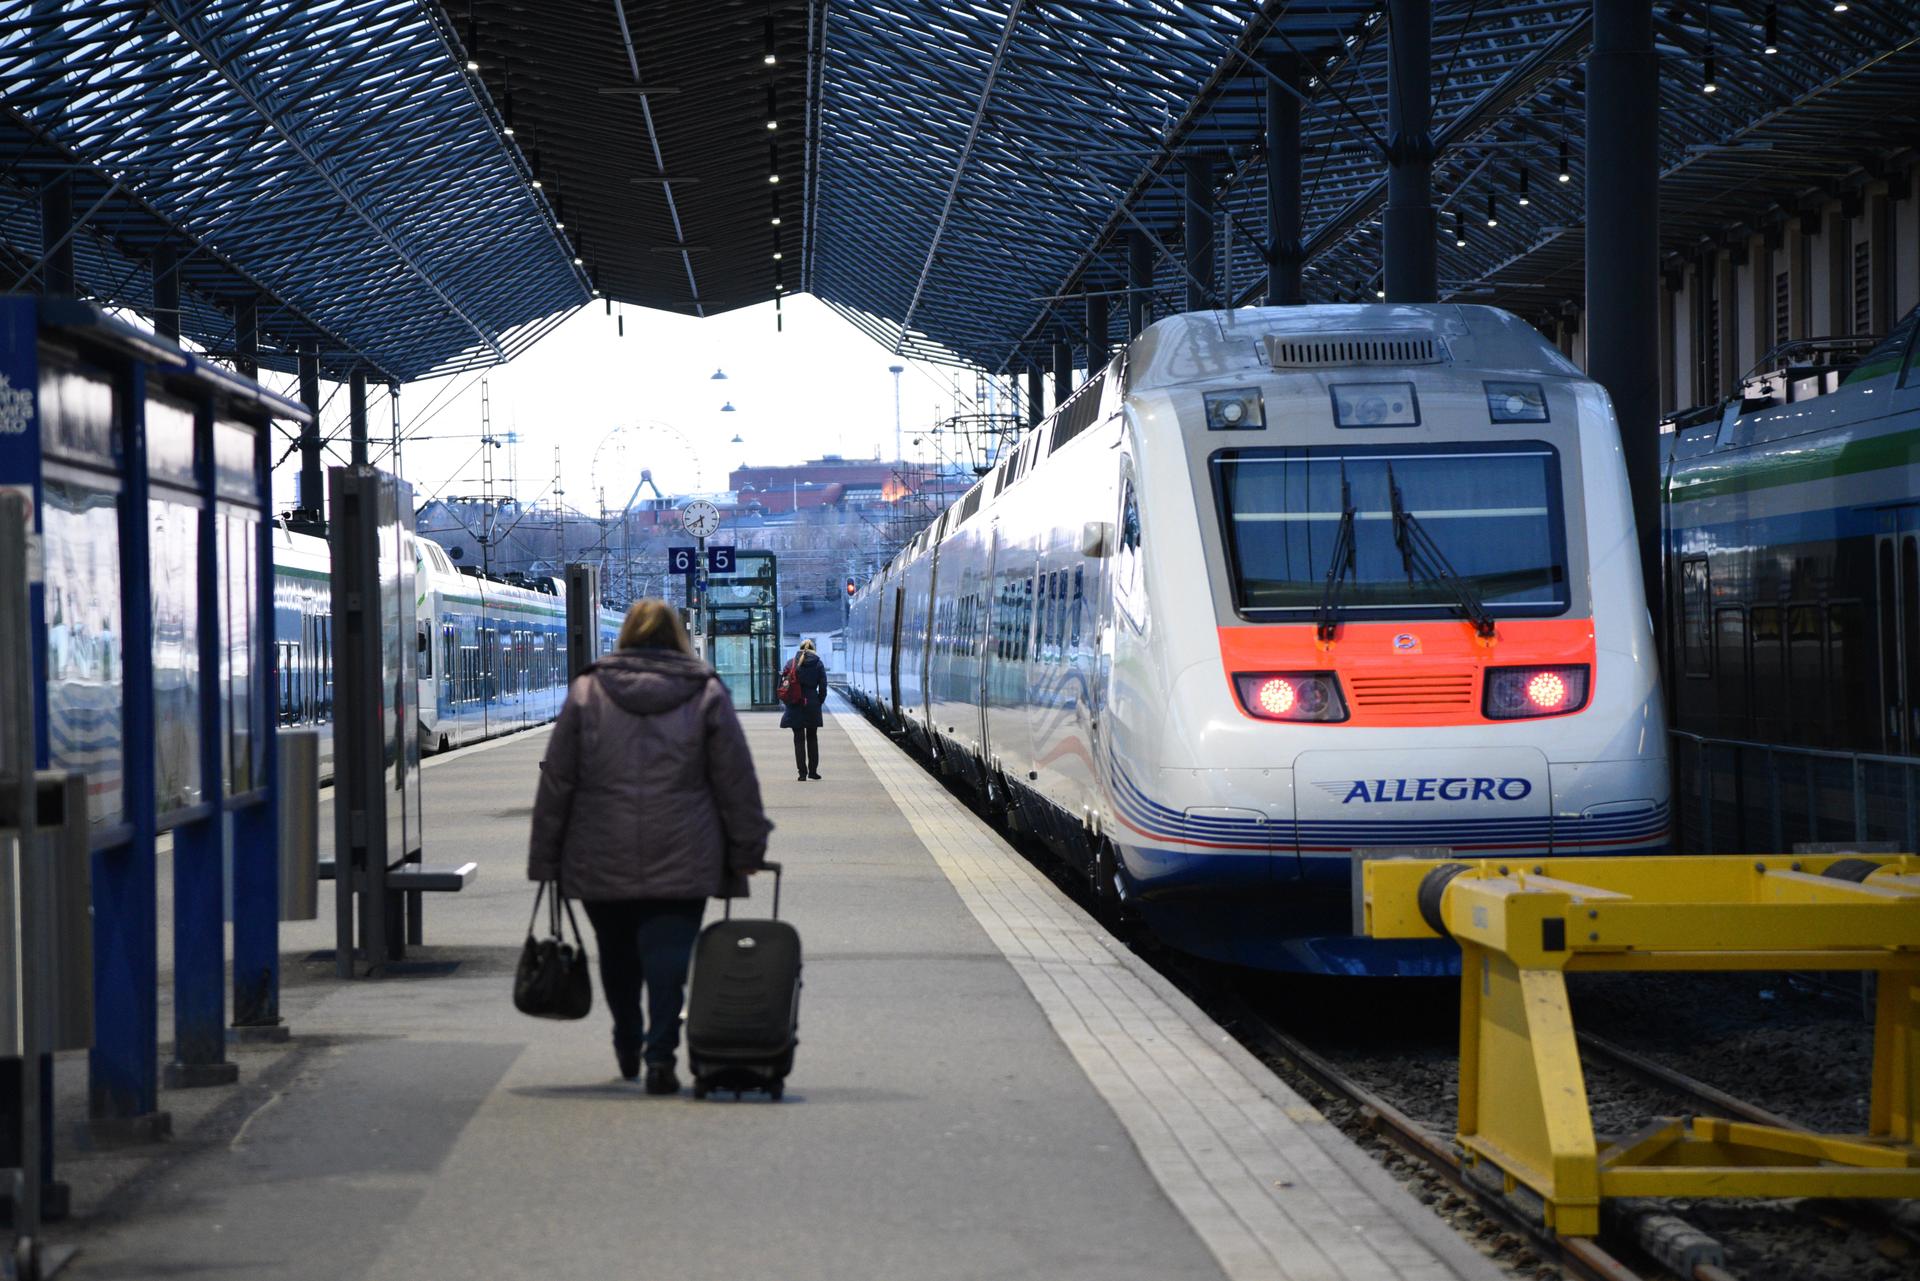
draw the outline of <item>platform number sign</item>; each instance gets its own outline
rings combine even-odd
[[[732,546],[709,546],[707,550],[707,571],[714,576],[730,576],[736,572],[736,548]]]
[[[698,553],[695,547],[672,547],[668,549],[669,572],[673,574],[690,574],[695,573],[698,565]]]

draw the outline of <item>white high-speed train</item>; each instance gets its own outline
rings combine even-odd
[[[526,586],[458,572],[442,547],[428,539],[404,534],[414,554],[421,745],[427,751],[443,750],[554,720],[567,693],[565,586],[547,579]],[[291,531],[281,523],[274,534],[277,693],[280,725],[319,730],[322,778],[332,775],[333,690],[329,543],[324,539]],[[599,610],[601,649],[610,650],[622,619],[616,612]]]
[[[1263,968],[1340,973],[1439,974],[1458,964],[1450,945],[1356,939],[1351,922],[1358,860],[1413,849],[1474,855],[1655,851],[1669,844],[1669,783],[1659,679],[1616,424],[1606,393],[1514,315],[1479,306],[1335,305],[1177,315],[1150,327],[854,595],[848,629],[851,697],[924,754],[1084,869],[1099,896],[1137,909],[1149,927],[1179,950]]]

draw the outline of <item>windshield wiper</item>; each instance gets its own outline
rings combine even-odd
[[[1446,590],[1455,597],[1463,616],[1469,620],[1480,637],[1491,638],[1495,632],[1495,623],[1476,593],[1458,576],[1437,544],[1404,505],[1402,494],[1389,463],[1387,469],[1392,511],[1393,535],[1410,582],[1416,575]]]
[[[1322,598],[1316,613],[1318,640],[1330,643],[1334,638],[1339,619],[1337,600],[1341,586],[1349,576],[1357,575],[1354,533],[1356,511],[1351,495],[1351,489],[1342,464],[1341,470],[1342,512]]]

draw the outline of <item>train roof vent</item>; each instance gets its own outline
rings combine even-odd
[[[1270,336],[1267,340],[1268,362],[1274,369],[1362,365],[1388,365],[1397,366],[1440,363],[1447,358],[1444,342],[1430,334],[1386,333],[1323,333],[1309,336]]]

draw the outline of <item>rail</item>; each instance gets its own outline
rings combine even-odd
[[[1860,852],[1920,849],[1920,758],[1713,738],[1671,730],[1678,786],[1675,802],[1677,853],[1750,853],[1843,844]]]

